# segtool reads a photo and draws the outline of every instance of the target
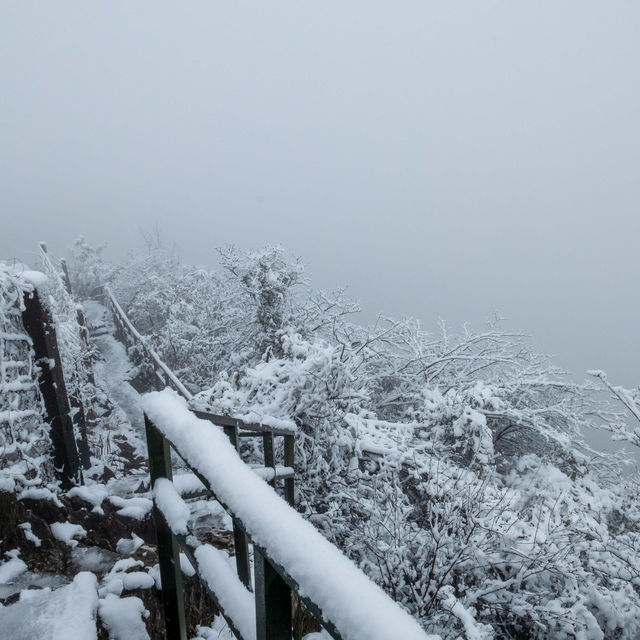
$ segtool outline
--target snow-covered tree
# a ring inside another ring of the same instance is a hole
[[[246,253],[232,247],[221,250],[221,272],[185,266],[174,255],[157,247],[112,269],[112,287],[135,324],[197,396],[195,400],[220,412],[296,422],[298,509],[431,630],[446,638],[590,639],[606,638],[631,639],[640,635],[640,544],[636,533],[640,510],[636,494],[605,457],[595,454],[583,441],[582,430],[609,411],[591,384],[575,384],[545,356],[534,352],[526,335],[502,330],[499,320],[476,332],[466,327],[456,336],[442,323],[437,333],[427,332],[417,320],[382,318],[369,327],[351,321],[358,306],[340,293],[313,292],[307,286],[301,264],[276,247]]]
[[[627,389],[621,386],[611,384],[605,372],[598,370],[593,370],[588,373],[600,382],[602,388],[610,393],[611,399],[615,401],[624,411],[611,414],[600,413],[602,428],[611,432],[613,440],[620,441],[625,441],[640,448],[640,387],[633,389]]]

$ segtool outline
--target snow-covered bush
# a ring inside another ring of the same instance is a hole
[[[298,425],[296,448],[298,508],[330,539],[342,547],[367,573],[423,622],[426,629],[448,638],[589,639],[638,637],[640,616],[639,509],[635,488],[617,474],[615,483],[608,482],[613,466],[586,446],[580,433],[605,411],[593,384],[574,384],[545,357],[532,350],[525,335],[504,332],[496,321],[477,333],[467,328],[455,336],[442,324],[437,335],[425,331],[417,321],[381,318],[369,328],[350,321],[357,307],[340,292],[329,294],[306,290],[300,263],[274,248],[245,253],[231,247],[221,251],[222,272],[190,268],[157,247],[113,269],[113,288],[132,320],[180,377],[199,393],[194,401],[220,412]]]
[[[29,282],[0,263],[0,490],[18,490],[33,486],[55,483],[48,426],[44,419],[44,409],[37,382],[37,365],[31,341],[22,324],[22,314],[25,294],[29,295],[34,289]]]
[[[633,389],[627,389],[618,385],[614,385],[610,382],[606,373],[600,370],[593,370],[588,373],[598,380],[602,389],[608,392],[611,398],[622,411],[615,411],[608,414],[602,412],[598,415],[601,419],[598,426],[612,433],[612,440],[627,442],[640,448],[640,387]]]
[[[73,244],[70,254],[69,266],[72,290],[76,296],[82,299],[94,297],[99,294],[100,288],[111,281],[114,267],[104,261],[101,255],[106,246],[91,247],[81,235]]]

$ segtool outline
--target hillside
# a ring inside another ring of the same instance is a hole
[[[148,349],[156,353],[188,391],[192,408],[250,423],[295,431],[296,510],[418,621],[425,632],[442,638],[495,639],[631,639],[640,636],[639,507],[634,477],[622,472],[622,462],[591,449],[584,440],[585,429],[599,427],[633,443],[634,432],[613,400],[634,408],[635,396],[609,385],[611,401],[602,395],[603,373],[579,385],[534,349],[525,335],[502,330],[499,321],[457,334],[442,324],[434,335],[415,320],[380,317],[372,327],[356,323],[358,306],[343,293],[311,290],[301,263],[274,246],[246,253],[229,246],[219,251],[220,271],[188,266],[158,245],[113,265],[102,259],[100,252],[79,239],[73,247],[66,272],[45,251],[41,267],[47,279],[1,266],[2,393],[0,399],[0,482],[3,518],[0,533],[4,562],[0,567],[0,630],[20,639],[20,621],[37,608],[45,625],[49,610],[68,611],[69,620],[97,620],[101,639],[161,637],[160,583],[140,395],[158,387]],[[22,325],[23,297],[37,289],[57,328],[62,368],[69,390],[79,451],[84,440],[76,419],[81,410],[90,460],[75,488],[63,491],[54,467],[33,352]],[[233,637],[185,557],[183,568],[190,638]],[[190,498],[190,528],[203,540],[223,551],[228,566],[235,566],[232,522],[219,505],[206,497]],[[105,284],[144,341],[133,345],[120,336],[104,297]],[[244,461],[258,466],[264,456],[261,441],[244,437],[240,447]],[[320,629],[300,606],[296,638]],[[89,337],[78,326],[78,308],[85,314]],[[188,484],[188,470],[176,459],[177,474]]]

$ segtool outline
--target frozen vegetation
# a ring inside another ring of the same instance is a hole
[[[341,292],[317,292],[308,287],[302,264],[274,246],[246,253],[231,247],[219,250],[219,271],[185,265],[157,245],[113,265],[81,239],[75,244],[69,263],[75,300],[64,293],[54,275],[18,277],[9,268],[0,268],[1,301],[0,488],[31,504],[38,501],[55,510],[67,499],[81,500],[96,519],[111,514],[141,526],[149,519],[152,495],[141,484],[146,478],[140,399],[133,386],[149,374],[143,355],[116,342],[110,329],[92,339],[93,378],[83,363],[86,353],[74,332],[77,303],[82,303],[92,325],[110,325],[105,309],[94,298],[98,287],[107,283],[135,326],[194,396],[191,405],[296,432],[296,507],[319,547],[330,541],[420,624],[424,633],[471,640],[632,640],[640,636],[640,511],[636,477],[624,468],[625,459],[593,451],[583,439],[586,429],[597,428],[638,447],[639,392],[615,386],[602,372],[593,371],[579,384],[532,348],[527,336],[502,329],[499,319],[478,330],[452,331],[443,323],[432,333],[415,320],[381,317],[370,327],[357,323],[358,306]],[[344,568],[334,551],[318,554],[318,566],[306,561],[286,505],[272,504],[269,486],[238,459],[221,434],[210,438],[171,393],[144,400],[154,417],[169,432],[184,443],[197,466],[248,519],[257,516],[242,502],[251,496],[280,517],[249,522],[253,535],[279,550],[281,562],[294,565],[300,583],[350,628],[354,639],[379,615],[380,638],[393,614],[386,615],[374,588],[347,568],[334,602],[321,566]],[[28,341],[20,340],[19,308],[22,295],[35,285],[45,291],[59,330],[65,374],[91,411],[91,468],[86,485],[61,495],[48,454],[48,439],[33,375],[35,365]],[[138,535],[117,536],[111,556],[90,548],[91,529],[60,518],[46,536],[23,519],[17,523],[22,542],[36,549],[52,537],[98,574],[95,602],[87,597],[77,616],[98,618],[109,637],[144,638],[151,618],[145,594],[158,584],[157,568],[138,559],[147,547]],[[197,529],[199,520],[225,529],[230,522],[206,500],[182,501],[200,485],[195,477],[181,470],[174,485],[156,486],[156,499],[177,530]],[[234,616],[247,630],[252,626],[251,596],[235,578],[226,553],[203,545],[196,556],[206,580],[226,584]],[[6,584],[33,580],[21,548],[6,547],[0,574]],[[64,599],[64,589],[87,589],[87,579],[52,585],[38,597]],[[196,630],[197,638],[228,637],[219,620]],[[354,609],[340,606],[358,596],[368,620],[359,620]],[[1,622],[11,607],[31,607],[29,594],[0,610]],[[227,479],[236,473],[252,491],[243,494]],[[259,460],[253,442],[242,442],[244,458]]]

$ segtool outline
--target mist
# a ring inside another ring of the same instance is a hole
[[[430,328],[442,317],[454,330],[467,321],[477,327],[499,310],[509,327],[532,333],[534,344],[580,380],[588,368],[603,368],[616,383],[638,385],[640,305],[637,294],[639,220],[640,94],[638,79],[640,8],[637,3],[369,2],[157,3],[5,2],[0,6],[0,217],[0,255],[5,259],[32,260],[39,239],[61,256],[80,233],[92,244],[107,243],[110,256],[145,248],[142,235],[158,227],[165,242],[178,246],[183,261],[214,266],[216,246],[232,243],[248,248],[276,242],[303,259],[314,287],[348,286],[369,320],[379,313],[418,317]]]

